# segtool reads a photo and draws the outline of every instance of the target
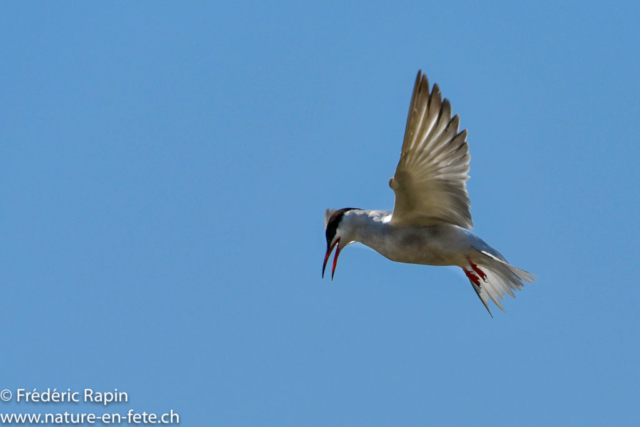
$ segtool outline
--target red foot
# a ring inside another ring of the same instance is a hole
[[[475,264],[469,260],[470,265],[475,272],[482,278],[482,280],[486,282],[487,277],[485,273]]]
[[[480,283],[480,278],[474,274],[474,273],[463,268],[463,270],[465,274],[476,286],[480,286],[481,282]]]

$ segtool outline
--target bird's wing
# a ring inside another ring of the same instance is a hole
[[[419,71],[417,77],[411,101],[400,160],[395,174],[389,183],[396,197],[391,223],[399,225],[425,225],[443,223],[454,224],[464,228],[472,228],[473,224],[470,212],[470,202],[466,187],[468,176],[470,157],[466,140],[467,131],[458,132],[459,119],[457,115],[451,118],[451,106],[447,99],[442,99],[437,83],[430,94],[427,77]]]

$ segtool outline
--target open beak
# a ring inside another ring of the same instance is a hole
[[[329,248],[326,253],[324,260],[322,272],[322,276],[324,279],[324,275],[327,263],[329,259],[334,248],[336,246],[336,250],[332,268],[332,274],[331,279],[333,280],[334,275],[337,264],[338,257],[341,249],[339,244],[340,242],[340,238],[338,238]]]

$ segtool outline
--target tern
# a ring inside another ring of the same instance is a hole
[[[431,89],[426,75],[419,71],[414,85],[400,158],[395,174],[388,183],[395,193],[394,212],[353,208],[327,209],[325,216],[325,228],[327,248],[322,271],[322,278],[334,247],[336,249],[332,269],[333,280],[339,254],[344,247],[356,242],[362,243],[395,262],[440,266],[460,266],[492,318],[488,297],[504,312],[500,301],[506,293],[515,298],[513,291],[522,289],[525,283],[533,282],[536,276],[513,266],[496,250],[470,231],[473,226],[466,183],[468,176],[470,158],[466,130],[459,132],[459,116],[452,116],[450,101],[443,99],[437,84]]]

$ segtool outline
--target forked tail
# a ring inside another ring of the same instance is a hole
[[[478,250],[478,256],[473,259],[468,259],[469,263],[469,267],[464,270],[478,296],[492,317],[488,302],[488,297],[504,312],[500,300],[505,298],[504,294],[508,294],[515,299],[514,290],[521,290],[525,283],[530,283],[534,281],[536,276],[511,265],[498,253],[492,254],[483,250]]]

